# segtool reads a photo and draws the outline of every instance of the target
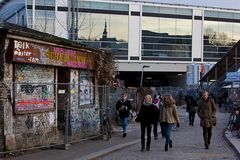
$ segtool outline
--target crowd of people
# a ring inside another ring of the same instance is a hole
[[[152,129],[153,131],[154,139],[157,140],[158,138],[158,126],[160,126],[162,138],[165,138],[165,143],[164,150],[167,151],[173,147],[173,141],[171,138],[171,133],[173,126],[180,127],[180,121],[177,109],[176,102],[173,97],[169,94],[162,96],[157,94],[152,97],[150,94],[146,94],[143,99],[141,105],[139,113],[137,114],[136,121],[140,123],[141,133],[141,152],[150,151]],[[212,135],[212,127],[216,125],[216,108],[214,100],[209,95],[208,91],[203,91],[200,96],[198,100],[194,99],[192,96],[188,95],[185,96],[186,111],[189,117],[189,125],[192,126],[194,125],[195,115],[197,114],[200,119],[200,125],[203,131],[203,137],[205,149],[209,149],[210,144]],[[123,137],[127,137],[127,133],[128,119],[129,113],[132,108],[131,102],[127,99],[127,94],[123,92],[120,99],[116,105],[116,109],[119,113],[121,121],[123,133]],[[147,138],[145,141],[145,134],[147,134]]]

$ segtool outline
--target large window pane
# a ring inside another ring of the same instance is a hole
[[[204,49],[203,47],[204,53],[203,52],[204,58],[213,58],[218,59],[222,57],[223,55],[227,53],[229,49],[233,46],[236,41],[240,36],[239,32],[240,26],[238,23],[226,22],[209,21],[205,21],[204,24]],[[234,14],[225,13],[220,15],[223,17],[229,17],[229,18]]]
[[[192,29],[191,31],[192,25],[192,20],[188,20],[178,19],[176,21],[176,27],[177,25],[176,30],[176,35],[181,35],[185,36],[183,35],[189,36],[187,35],[192,35]]]
[[[235,23],[233,26],[233,41],[236,42],[239,40],[240,40],[240,23]]]
[[[146,17],[142,17],[142,56],[145,57],[150,57],[171,58],[190,58],[191,56],[192,44],[192,21],[190,20],[178,19],[168,18]]]
[[[41,5],[54,6],[55,4],[55,0],[35,0],[35,4],[37,5]]]
[[[176,35],[176,19],[170,18],[160,18],[160,24],[159,28],[161,33],[167,33],[169,35]]]
[[[32,9],[27,9],[27,16],[28,20],[27,18],[27,24],[28,28],[32,28],[32,17],[33,19],[32,14]]]
[[[94,2],[91,2],[91,8],[96,9],[110,9],[110,3]]]
[[[166,7],[150,6],[145,6],[144,4],[143,8],[143,12],[154,13],[170,14],[175,15],[192,15],[192,9],[175,8],[170,7]]]
[[[128,4],[124,4],[112,3],[108,3],[96,2],[86,1],[78,0],[78,6],[81,8],[86,8],[97,9],[112,10],[127,11],[129,10]]]
[[[85,43],[91,46],[107,50],[111,52],[117,57],[127,57],[128,49],[128,17],[123,15],[100,14],[80,13],[79,13],[80,20],[79,21],[79,40],[83,43]]]
[[[54,22],[55,12],[53,11],[40,10],[36,10],[35,13],[35,29],[40,31],[52,34],[54,34]]]
[[[231,43],[233,36],[233,23],[223,22],[219,22],[219,30],[218,37],[219,41],[223,42],[219,44],[226,45],[227,45]]]

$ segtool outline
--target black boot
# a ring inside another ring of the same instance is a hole
[[[142,145],[141,152],[144,152],[145,151],[145,147],[143,146]]]
[[[146,151],[150,151],[150,147],[149,145],[146,149]]]
[[[168,151],[168,145],[165,145],[165,151]]]
[[[207,144],[205,144],[205,149],[209,149],[209,145]]]

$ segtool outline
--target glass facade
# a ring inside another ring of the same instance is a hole
[[[144,57],[152,59],[156,59],[156,58],[169,60],[176,59],[187,59],[191,58],[192,44],[192,19],[187,19],[192,16],[192,10],[181,9],[177,9],[173,8],[169,9],[161,7],[152,7],[146,6],[148,7],[143,7],[142,28],[142,57],[144,60]],[[156,14],[147,15],[148,11],[155,12]],[[182,13],[182,17],[177,16]],[[184,17],[187,15],[189,17]],[[143,13],[146,12],[146,14]]]
[[[54,6],[55,4],[55,0],[35,0],[35,5],[49,6]]]
[[[227,12],[207,11],[205,11],[204,14],[204,39],[203,54],[204,60],[209,59],[215,59],[217,60],[225,55],[230,48],[240,39],[240,15],[239,13]]]
[[[79,3],[80,11],[78,15],[78,40],[82,43],[89,45],[96,48],[100,48],[108,51],[113,53],[117,57],[115,58],[122,59],[120,58],[126,59],[128,56],[128,15],[125,15],[125,13],[128,14],[128,5],[106,3],[88,2],[84,2],[80,1]],[[84,10],[81,11],[82,7]]]
[[[32,19],[33,18],[32,15],[33,17],[32,12],[33,12],[32,9],[27,9],[27,27],[29,28],[33,28],[33,26],[32,22],[33,24]]]
[[[193,9],[158,6],[151,6],[143,3],[142,10],[142,14],[136,15],[141,17],[141,53],[142,59],[157,60],[184,60],[191,61],[192,55],[192,37]],[[117,59],[128,59],[128,36],[132,36],[128,34],[129,21],[129,4],[125,4],[113,2],[99,2],[78,0],[77,32],[78,41],[89,46],[106,50],[113,53]],[[208,10],[206,9],[204,12],[203,30],[204,28],[203,43],[203,61],[215,61],[222,57],[240,38],[240,13]],[[28,23],[28,27],[36,29],[43,32],[54,34],[55,14],[54,8],[55,0],[35,0],[36,7],[35,10],[35,24],[33,27],[33,12],[32,8],[28,8],[27,13]],[[27,0],[28,5],[32,5],[32,0]],[[68,12],[68,7],[66,7],[64,11]]]
[[[54,11],[44,10],[35,10],[35,28],[33,29],[37,29],[36,30],[51,34],[54,34],[55,20],[55,13]]]

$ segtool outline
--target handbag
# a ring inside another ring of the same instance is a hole
[[[217,121],[216,116],[213,116],[212,118],[213,126],[216,126]]]

